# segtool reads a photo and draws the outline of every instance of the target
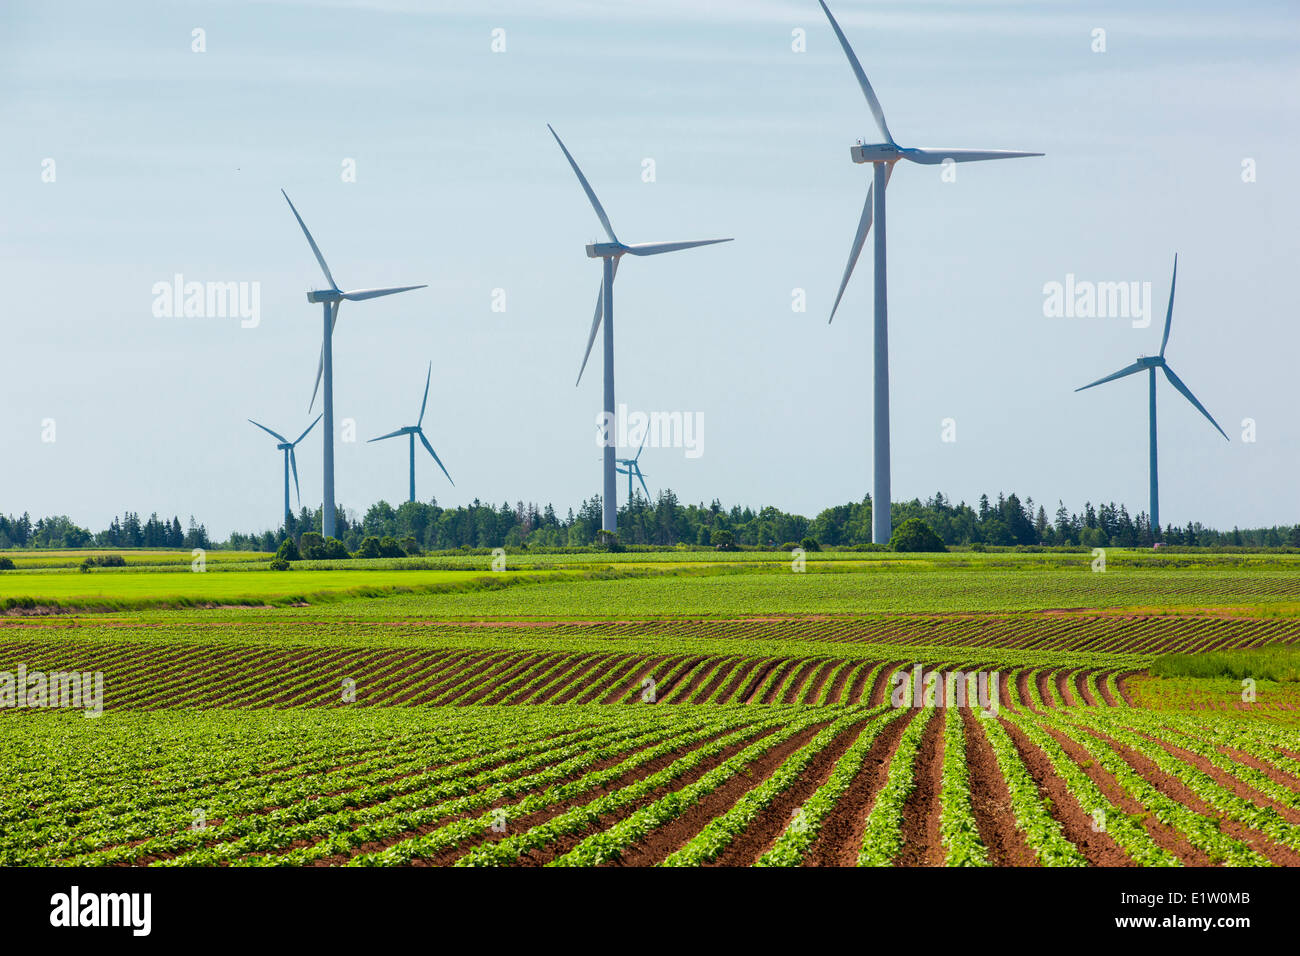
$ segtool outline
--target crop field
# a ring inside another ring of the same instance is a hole
[[[266,569],[266,555],[236,554],[192,573],[182,552],[127,553],[127,567],[78,571],[83,554],[27,552],[0,579],[0,864],[78,866],[738,866],[1290,866],[1300,863],[1300,564],[1294,556],[1113,554],[1104,574],[1091,570],[1088,554],[812,555],[800,574],[784,555],[673,552],[510,556],[510,571],[493,572],[481,554]]]

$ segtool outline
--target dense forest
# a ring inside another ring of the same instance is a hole
[[[494,507],[475,500],[469,507],[441,508],[435,501],[403,503],[395,507],[381,500],[361,516],[340,506],[336,512],[340,540],[348,551],[357,551],[367,538],[393,538],[408,553],[468,548],[519,547],[550,549],[588,547],[597,544],[601,523],[601,500],[596,496],[561,517],[552,505],[519,502]],[[1154,537],[1146,513],[1131,515],[1123,505],[1086,503],[1081,512],[1071,512],[1060,501],[1052,513],[1029,497],[1022,501],[1015,493],[981,497],[976,505],[954,504],[940,493],[923,502],[918,499],[891,506],[894,527],[911,518],[921,518],[948,546],[1151,547]],[[682,505],[669,489],[650,501],[638,494],[618,511],[619,542],[624,546],[712,545],[715,532],[723,532],[740,547],[779,548],[809,538],[826,548],[866,547],[870,542],[871,500],[834,506],[811,519],[774,508],[725,507],[719,502]],[[303,532],[321,530],[321,511],[304,508],[277,531],[233,533],[227,541],[214,543],[193,516],[183,529],[179,518],[160,519],[156,513],[142,522],[138,513],[127,512],[100,532],[90,532],[63,515],[38,519],[0,515],[0,548],[221,548],[272,551],[289,535],[299,541]],[[1234,548],[1300,547],[1300,525],[1221,531],[1191,523],[1164,528],[1159,538],[1167,545]]]

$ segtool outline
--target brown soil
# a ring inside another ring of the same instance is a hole
[[[786,789],[745,828],[710,866],[750,866],[771,847],[789,825],[795,812],[828,778],[836,763],[861,732],[863,724],[859,723],[841,733],[825,748],[815,756],[794,784]]]
[[[754,740],[747,740],[727,748],[723,752],[674,781],[666,788],[661,789],[622,809],[617,813],[602,817],[593,829],[606,829],[640,809],[653,803],[670,791],[677,791],[696,782],[710,770],[729,759],[751,744]],[[819,724],[796,733],[736,775],[748,786],[752,786],[755,780],[764,778],[792,753],[808,742],[825,724]],[[589,831],[560,838],[543,848],[521,855],[518,864],[526,866],[542,866],[567,853],[588,837]],[[760,763],[771,766],[760,778],[757,768]]]
[[[1000,866],[1039,866],[1037,858],[1016,826],[1009,793],[991,746],[977,721],[984,720],[967,707],[960,710],[964,721],[965,741],[973,812],[981,838],[988,850],[991,862]]]
[[[1300,854],[1277,844],[1264,834],[1228,819],[1201,799],[1179,780],[1163,772],[1148,758],[1101,732],[1086,727],[1087,731],[1117,752],[1131,765],[1136,772],[1168,797],[1209,818],[1218,820],[1221,831],[1246,843],[1266,858],[1279,865],[1293,866],[1300,865]]]
[[[940,838],[940,795],[942,787],[944,742],[943,738],[944,712],[937,707],[932,713],[921,738],[915,771],[916,787],[903,805],[903,849],[895,864],[902,866],[944,866],[945,854]]]
[[[641,842],[624,853],[622,858],[609,864],[623,866],[654,865],[687,843],[710,822],[730,810],[743,795],[769,778],[784,762],[822,729],[823,723],[809,732],[802,732],[766,754],[748,768],[747,772],[737,774],[688,809],[674,821],[652,832]],[[746,865],[753,862],[767,847],[761,844],[756,851],[738,849],[748,833],[742,833],[711,865]],[[796,786],[787,790],[787,794],[806,783],[809,777],[819,773],[828,751],[836,751],[833,763],[848,745],[840,742],[855,737],[851,731],[847,731],[807,767]],[[789,810],[783,819],[775,806],[783,801],[779,796],[777,801],[751,823],[747,831],[755,831],[769,814],[776,814],[778,826],[789,820]],[[792,806],[796,806],[807,798],[804,793]],[[752,853],[753,859],[746,859],[747,853]],[[821,781],[830,771],[826,769]]]
[[[1135,863],[1114,841],[1106,832],[1093,832],[1094,819],[1083,809],[1055,770],[1046,754],[1026,737],[1020,729],[1004,720],[999,720],[1015,744],[1017,750],[1035,782],[1052,816],[1061,824],[1065,837],[1077,846],[1087,859],[1090,865],[1114,867],[1131,866]]]
[[[854,662],[850,661],[845,664],[836,675],[830,687],[826,693],[826,698],[829,703],[840,703],[844,690],[845,683],[854,666]]]
[[[706,739],[662,756],[622,775],[604,786],[525,818],[510,821],[510,830],[504,834],[488,832],[481,837],[472,839],[461,845],[444,851],[431,860],[416,861],[416,865],[437,865],[449,862],[480,843],[498,839],[520,831],[637,780],[649,776],[725,733],[721,732]],[[448,815],[433,822],[378,841],[369,842],[353,850],[345,856],[335,856],[315,862],[317,866],[337,865],[345,862],[352,856],[379,851],[406,840],[432,832],[458,820],[480,816],[483,811],[473,811],[467,814]],[[566,780],[573,780],[589,774],[609,770],[643,751],[658,745],[660,740],[628,747],[569,776]],[[735,746],[742,747],[753,741],[747,740]],[[512,801],[497,804],[508,808]]]
[[[866,822],[876,796],[885,782],[890,761],[906,726],[916,715],[914,710],[893,721],[881,731],[866,755],[861,770],[825,820],[804,861],[804,866],[856,866]]]
[[[1138,818],[1155,844],[1175,855],[1187,866],[1211,866],[1208,856],[1191,844],[1179,831],[1160,822],[1139,802],[1125,792],[1113,776],[1088,755],[1084,749],[1066,735],[1055,729],[1044,725],[1042,729],[1058,741],[1069,756],[1099,788],[1110,803],[1126,813]]]
[[[1107,678],[1111,671],[1100,671],[1096,683],[1098,690],[1102,697],[1105,706],[1117,706],[1116,702],[1107,684]]]

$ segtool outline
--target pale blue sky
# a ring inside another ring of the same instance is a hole
[[[440,502],[550,500],[562,511],[598,490],[599,365],[574,387],[600,273],[581,248],[600,228],[544,124],[553,123],[585,170],[625,242],[734,235],[735,243],[624,264],[616,287],[618,397],[633,407],[703,413],[704,455],[649,449],[641,460],[652,490],[671,485],[682,499],[769,504],[809,514],[869,490],[871,261],[865,255],[833,326],[825,324],[870,176],[849,161],[849,145],[875,132],[853,77],[815,0],[417,2],[6,3],[0,11],[0,266],[4,277],[6,384],[0,511],[67,514],[97,529],[122,509],[198,515],[214,534],[272,526],[280,511],[280,456],[248,417],[295,435],[303,428],[319,344],[319,314],[302,293],[323,281],[278,189],[287,188],[344,288],[429,282],[430,289],[343,308],[335,341],[337,418],[355,417],[361,440],[414,421],[427,361],[435,363],[426,430],[457,483],[452,489],[427,457],[418,463],[417,492]],[[1300,18],[1293,4],[970,2],[837,2],[833,4],[902,144],[1044,150],[1047,158],[964,166],[951,184],[934,168],[902,165],[890,185],[890,293],[894,499],[1010,490],[1078,508],[1088,496],[1146,509],[1146,389],[1138,376],[1077,396],[1072,389],[1157,350],[1172,256],[1182,254],[1170,362],[1234,439],[1228,444],[1168,387],[1161,387],[1162,518],[1223,526],[1292,523],[1300,446],[1295,370]],[[1121,319],[1045,319],[1042,286],[1070,274],[1098,281],[1151,281],[1159,317],[1144,331]],[[179,272],[189,280],[261,282],[261,326],[243,330],[236,319],[154,319],[151,287]],[[405,443],[338,444],[338,497],[351,508],[406,497]],[[304,502],[320,501],[320,434],[300,449]],[[957,419],[957,443],[940,442],[942,418]],[[807,289],[808,312],[791,311],[791,289]],[[807,53],[791,51],[791,30],[807,29]],[[1244,157],[1257,160],[1258,182],[1240,181]],[[507,52],[491,53],[491,30],[505,28]],[[1095,27],[1107,30],[1107,53],[1090,51]],[[1257,420],[1257,443],[1240,441],[1245,417]],[[357,160],[357,183],[341,182],[343,159]],[[491,312],[492,289],[506,289],[507,312]],[[206,30],[206,53],[190,52],[193,28]],[[642,159],[656,160],[657,182],[641,182]],[[55,159],[57,181],[41,182],[43,159]],[[45,418],[57,421],[55,443],[40,441]]]

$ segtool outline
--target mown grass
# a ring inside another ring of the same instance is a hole
[[[1175,677],[1249,679],[1283,682],[1300,682],[1300,647],[1285,645],[1275,645],[1256,648],[1188,654],[1172,654],[1159,657],[1149,667],[1152,676],[1168,678]]]

